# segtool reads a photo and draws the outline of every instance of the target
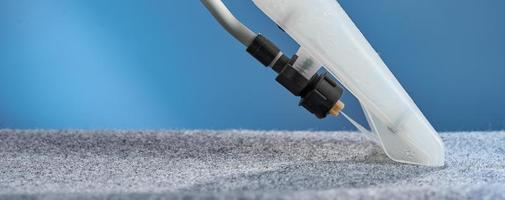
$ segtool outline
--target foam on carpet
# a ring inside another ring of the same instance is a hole
[[[361,134],[352,132],[338,132],[228,131],[59,131],[37,130],[0,130],[0,199],[126,199],[191,198],[296,199],[388,199],[392,198],[423,199],[505,199],[505,132],[485,132],[441,133],[446,149],[446,166],[437,168],[402,164],[390,161],[380,148]]]

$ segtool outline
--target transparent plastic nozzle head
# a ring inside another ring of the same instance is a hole
[[[360,101],[371,128],[371,133],[375,134],[387,155],[392,159],[399,162],[431,166],[444,166],[444,145],[438,134],[385,64],[342,8],[336,0],[299,0],[295,1],[283,0],[252,0],[256,5],[273,20],[300,45],[306,55],[308,55],[316,60],[335,76],[342,85]]]

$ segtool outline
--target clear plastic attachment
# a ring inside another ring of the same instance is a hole
[[[432,166],[444,166],[444,147],[440,137],[378,55],[338,3],[334,0],[253,0],[255,4],[291,36],[296,41],[300,44],[304,51],[326,67],[361,103],[372,131],[377,135],[387,155],[392,159],[399,162]]]
[[[310,79],[314,74],[316,74],[321,67],[322,65],[313,58],[307,50],[302,47],[295,53],[298,57],[293,65],[293,69],[294,68],[303,75],[306,79]]]

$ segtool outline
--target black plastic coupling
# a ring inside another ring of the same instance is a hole
[[[312,113],[317,117],[321,119],[326,117],[330,110],[332,109],[342,96],[343,90],[333,79],[329,73],[325,72],[321,74],[316,73],[311,79],[308,86],[304,89],[302,93],[302,97],[299,105],[303,106],[305,108]]]
[[[258,34],[251,44],[250,44],[246,50],[254,57],[265,66],[268,66],[272,64],[277,57],[280,52],[279,48],[265,37],[260,34]]]
[[[278,73],[276,80],[293,94],[302,98],[299,104],[320,119],[326,117],[329,112],[336,104],[342,95],[343,89],[335,82],[330,74],[326,72],[322,73],[317,73],[308,79],[299,72],[293,66],[299,56],[294,55],[291,59],[282,54],[278,47],[265,37],[259,34],[248,47],[247,51],[260,62],[265,66],[271,66],[273,70]]]
[[[305,78],[299,71],[292,67],[297,58],[296,54],[290,61],[286,63],[284,67],[277,76],[276,80],[293,94],[301,97],[299,105],[302,106],[317,117],[321,119],[326,117],[330,110],[332,109],[342,96],[343,90],[336,82],[333,78],[332,75],[325,71],[321,73],[316,73],[309,79]]]
[[[282,69],[278,72],[278,76],[276,77],[276,81],[282,85],[292,93],[293,95],[298,96],[302,96],[302,92],[309,84],[309,79],[305,78],[301,73],[294,68],[292,67],[294,63],[297,60],[298,56],[294,55],[288,62],[284,63],[279,62],[275,64],[279,66],[282,65]]]

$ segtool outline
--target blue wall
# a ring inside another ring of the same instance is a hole
[[[245,53],[244,48],[220,27],[198,1],[132,0],[1,0],[0,5],[0,128],[140,128],[159,129],[197,128],[216,129],[238,128],[261,129],[319,129],[323,130],[350,129],[350,125],[341,118],[318,120],[297,105],[298,101],[274,81],[275,75]],[[505,13],[505,1],[437,0],[371,1],[340,0],[342,5],[382,57],[437,130],[484,130],[505,128]],[[249,1],[225,1],[236,15],[255,30],[268,36],[290,55],[296,51],[298,45],[281,31]],[[347,93],[344,99],[347,103],[347,112],[363,122],[361,112],[354,99]]]

